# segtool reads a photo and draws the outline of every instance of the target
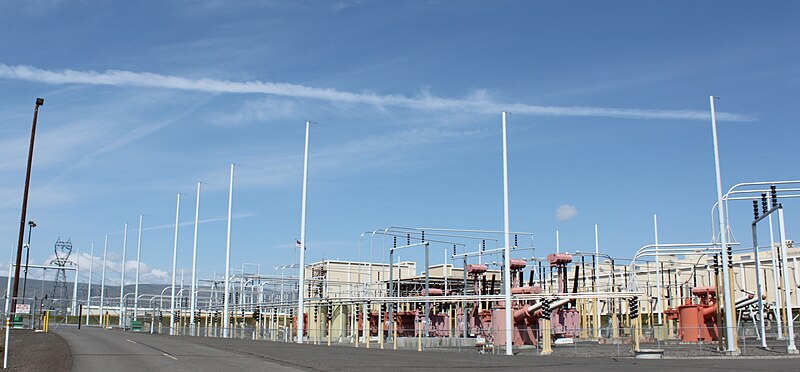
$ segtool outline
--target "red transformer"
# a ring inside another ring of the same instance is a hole
[[[714,287],[696,287],[691,291],[694,295],[699,297],[699,304],[692,303],[690,298],[685,298],[685,304],[678,307],[677,312],[679,323],[679,335],[682,342],[717,341],[719,337],[717,325],[717,306],[716,291]]]

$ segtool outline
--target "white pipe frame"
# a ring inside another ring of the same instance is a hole
[[[629,289],[637,289],[636,270],[636,260],[642,257],[646,257],[674,255],[696,255],[710,253],[718,253],[722,252],[721,244],[712,242],[710,243],[684,243],[662,244],[654,244],[642,246],[633,257],[630,266],[631,280],[629,285]]]

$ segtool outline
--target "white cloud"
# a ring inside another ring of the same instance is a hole
[[[77,84],[119,86],[132,86],[173,89],[218,93],[239,93],[262,94],[303,99],[312,99],[342,103],[366,104],[381,107],[389,106],[429,111],[455,111],[485,114],[509,111],[518,114],[549,116],[605,117],[637,119],[706,120],[710,114],[705,111],[683,110],[663,110],[567,106],[543,106],[515,103],[506,103],[494,101],[482,91],[462,99],[437,97],[426,93],[416,97],[409,97],[399,94],[384,95],[368,92],[355,93],[328,88],[320,88],[288,83],[256,81],[239,82],[207,78],[195,79],[144,72],[137,72],[117,70],[108,70],[104,72],[65,70],[59,71],[45,70],[23,65],[11,66],[0,63],[0,78],[15,79],[53,84]],[[753,119],[743,115],[720,112],[716,114],[720,120],[735,121],[745,121]]]
[[[332,10],[335,12],[339,12],[341,11],[349,8],[358,6],[362,4],[366,3],[366,0],[343,0],[338,2],[332,6]]]
[[[556,208],[555,213],[555,218],[560,221],[565,221],[577,216],[578,212],[577,208],[574,205],[565,204]]]

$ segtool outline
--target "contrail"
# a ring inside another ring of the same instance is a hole
[[[103,72],[89,71],[80,71],[67,69],[59,71],[45,70],[23,65],[11,66],[0,63],[0,78],[24,80],[52,84],[73,84],[119,86],[132,86],[183,90],[216,93],[243,94],[261,94],[302,99],[313,99],[331,102],[365,104],[383,107],[396,107],[428,111],[454,111],[487,114],[509,111],[515,114],[547,116],[596,117],[635,119],[700,120],[708,120],[710,116],[709,112],[692,110],[665,110],[569,106],[542,106],[519,103],[495,102],[481,95],[463,99],[438,97],[430,95],[415,97],[409,97],[399,94],[384,95],[367,92],[356,93],[327,88],[320,88],[288,83],[257,81],[240,82],[207,78],[192,79],[178,76],[172,76],[146,72],[137,72],[118,70],[108,70]],[[738,114],[718,112],[717,119],[729,121],[751,121],[755,118]]]

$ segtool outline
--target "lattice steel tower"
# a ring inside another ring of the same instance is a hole
[[[69,306],[67,285],[66,270],[62,269],[57,269],[56,276],[54,283],[51,299],[51,308],[56,311],[57,314],[65,314],[68,306]],[[72,244],[70,238],[63,242],[59,237],[55,243],[54,248],[56,259],[52,260],[50,263],[60,267],[64,267],[68,264],[73,264],[68,260],[72,251]]]

